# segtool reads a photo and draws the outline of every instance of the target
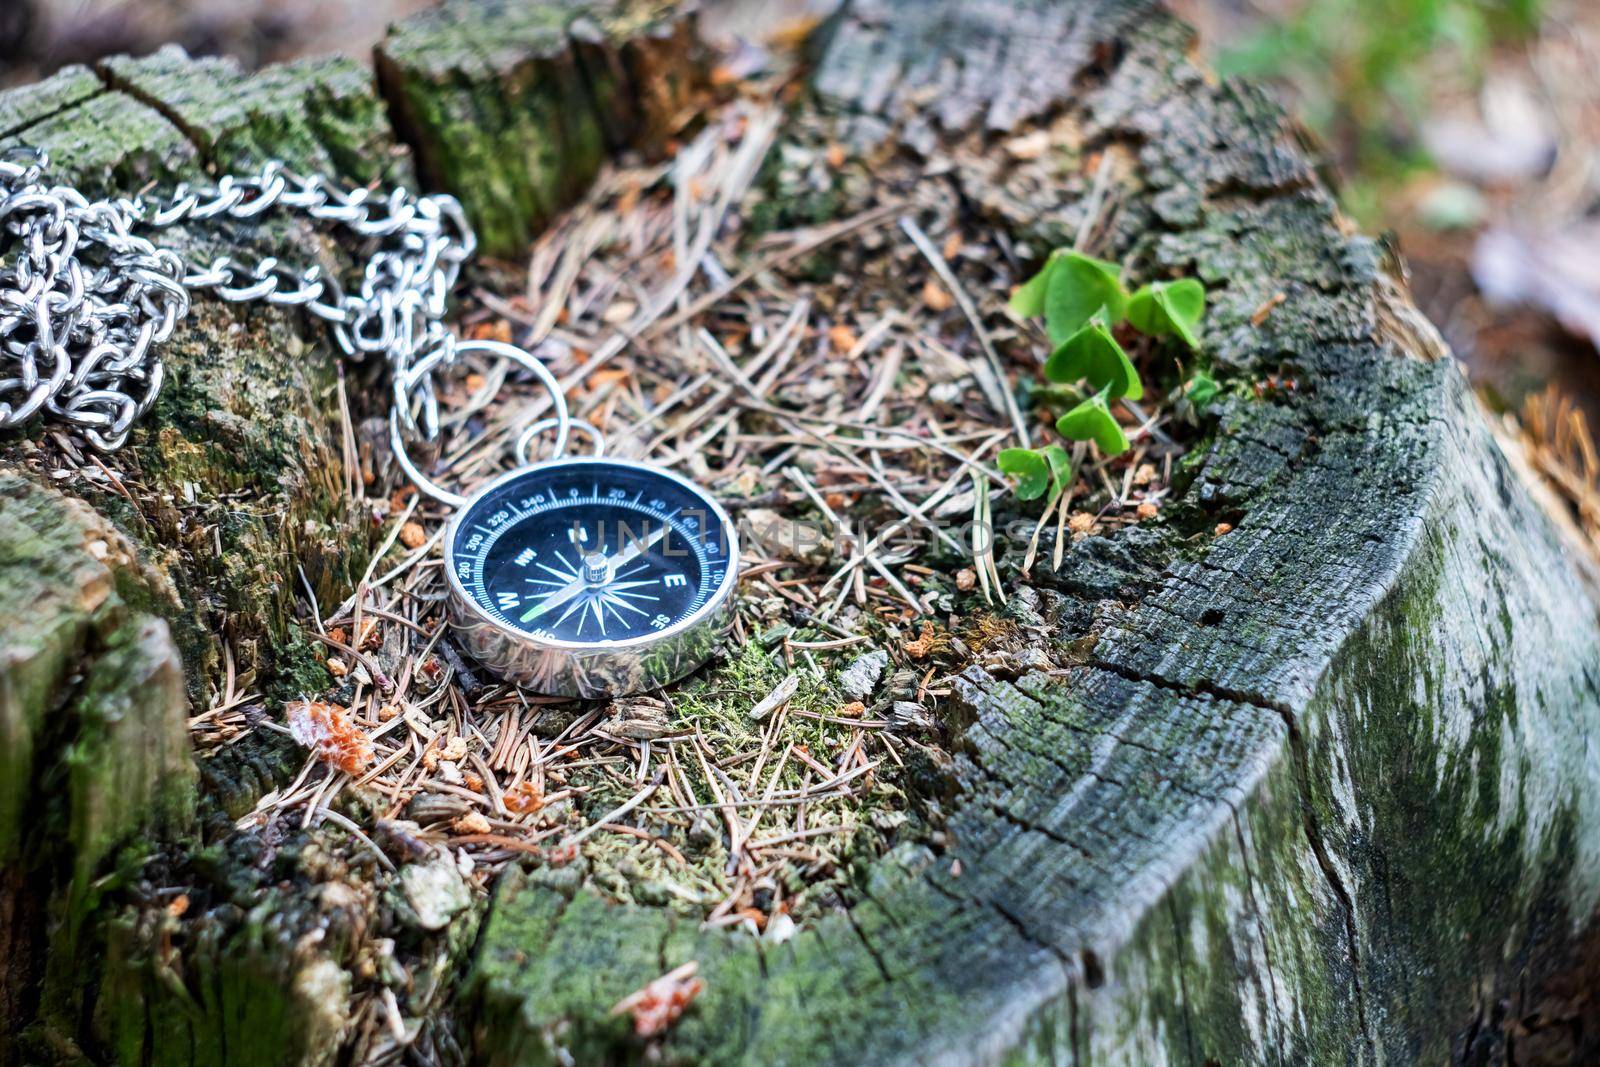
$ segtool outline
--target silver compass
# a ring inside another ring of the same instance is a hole
[[[645,692],[679,679],[706,661],[731,619],[739,556],[735,525],[710,493],[673,472],[645,463],[604,456],[605,438],[595,427],[570,416],[559,384],[543,363],[522,348],[495,341],[459,342],[449,355],[431,353],[396,375],[389,431],[395,457],[418,489],[455,510],[444,540],[451,625],[466,652],[505,679],[547,695],[593,698]],[[414,464],[406,450],[405,402],[440,362],[471,352],[514,362],[535,375],[549,396],[553,416],[528,425],[515,445],[520,466],[463,496],[440,487]],[[583,458],[564,454],[573,430],[591,439],[595,454]],[[546,431],[554,431],[551,458],[530,463],[529,448]]]
[[[507,679],[543,693],[587,697],[641,692],[674,681],[703,664],[729,622],[738,557],[736,531],[724,510],[698,486],[668,471],[642,463],[596,457],[553,459],[510,472],[478,490],[458,513],[445,536],[445,558],[450,587],[450,619],[461,643],[471,655]]]

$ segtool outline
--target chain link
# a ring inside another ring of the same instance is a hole
[[[0,153],[0,430],[17,427],[41,413],[75,428],[93,447],[108,451],[123,445],[134,422],[153,405],[164,378],[159,350],[190,310],[191,293],[204,291],[221,300],[299,307],[328,324],[338,349],[354,360],[379,352],[391,367],[397,412],[406,429],[432,440],[439,431],[431,368],[452,363],[456,344],[443,322],[448,297],[476,241],[458,201],[447,195],[418,196],[398,187],[380,196],[365,188],[341,189],[320,175],[302,176],[275,160],[250,176],[224,176],[212,187],[177,186],[164,201],[140,197],[90,201],[74,188],[48,183],[48,158],[31,147]],[[348,294],[318,266],[292,267],[271,256],[246,264],[223,254],[201,267],[139,234],[188,222],[255,219],[276,208],[344,228],[373,244],[356,291]],[[411,373],[422,358],[430,356],[428,373]]]

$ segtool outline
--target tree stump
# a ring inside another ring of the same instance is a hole
[[[402,986],[413,1015],[439,1014],[419,1057],[442,1062],[907,1063],[1382,1063],[1587,1062],[1597,1041],[1585,992],[1600,878],[1600,775],[1587,739],[1600,723],[1600,634],[1591,564],[1558,518],[1533,498],[1437,336],[1410,304],[1394,257],[1342,220],[1293,125],[1258,91],[1200,70],[1183,25],[1137,0],[859,0],[813,33],[811,91],[799,105],[869,159],[911,158],[977,217],[1039,253],[1074,241],[1103,172],[1120,199],[1106,242],[1119,256],[1204,279],[1213,296],[1203,340],[1229,392],[1154,535],[1077,539],[1059,572],[1030,579],[1053,596],[1047,625],[1068,668],[1004,678],[970,665],[939,708],[955,755],[933,786],[945,815],[937,838],[862,861],[855,900],[773,945],[652,906],[610,903],[579,877],[508,868],[486,905],[465,908],[438,933],[437,969]],[[202,303],[167,351],[172,380],[133,443],[102,468],[46,427],[3,442],[0,481],[0,1061],[331,1063],[351,1027],[350,986],[378,964],[354,951],[363,929],[399,892],[379,874],[363,897],[274,880],[231,832],[233,821],[296,773],[300,753],[277,732],[257,728],[197,763],[185,737],[187,717],[248,676],[270,706],[327,685],[293,603],[344,599],[376,546],[365,474],[384,475],[361,394],[384,395],[296,314]],[[419,182],[460,195],[491,252],[511,256],[590,183],[609,151],[659,152],[706,82],[690,18],[658,4],[456,3],[393,30],[372,72],[340,59],[254,73],[172,52],[72,71],[0,97],[3,142],[40,145],[88,193],[122,192],[276,158],[352,181]],[[706,990],[670,1031],[646,1048],[609,1011],[625,994],[693,959]],[[345,256],[308,227],[179,234],[197,256],[231,245]],[[206,889],[143,900],[132,887],[155,870]],[[1004,145],[1028,136],[1047,146],[1021,163]],[[1249,390],[1268,374],[1294,379],[1293,391]]]

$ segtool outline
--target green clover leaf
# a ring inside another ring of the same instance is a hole
[[[1097,316],[1060,344],[1045,364],[1044,373],[1049,380],[1065,383],[1087,378],[1095,390],[1107,390],[1111,398],[1125,397],[1136,400],[1143,396],[1143,388],[1137,372],[1123,348],[1116,340],[1102,317]]]
[[[1060,445],[1050,444],[1036,450],[1043,456],[1050,470],[1051,490],[1050,497],[1052,501],[1071,485],[1073,477],[1072,463],[1069,454]]]
[[[1024,501],[1031,501],[1043,495],[1048,486],[1050,501],[1054,501],[1070,484],[1072,479],[1072,466],[1070,456],[1061,446],[1052,444],[1038,449],[1013,448],[1002,450],[997,457],[997,465],[1001,472],[1014,479],[1014,490],[1018,498]]]
[[[1020,318],[1029,318],[1043,315],[1045,306],[1045,297],[1051,273],[1065,251],[1057,250],[1050,254],[1042,268],[1014,292],[1009,302],[1010,310]]]
[[[1151,336],[1178,335],[1192,350],[1200,347],[1196,330],[1205,310],[1205,289],[1197,279],[1186,278],[1174,281],[1149,283],[1139,289],[1128,302],[1127,317],[1135,328]]]
[[[1118,265],[1090,257],[1068,250],[1056,258],[1047,282],[1043,306],[1047,333],[1053,343],[1059,345],[1077,332],[1102,310],[1109,325],[1121,321],[1127,313],[1128,297],[1120,282]]]
[[[1121,427],[1109,410],[1106,391],[1102,390],[1060,417],[1057,423],[1057,429],[1063,436],[1073,440],[1093,440],[1107,456],[1115,456],[1127,450],[1129,443]]]
[[[998,469],[1015,480],[1014,490],[1018,498],[1024,501],[1030,501],[1043,495],[1050,481],[1050,469],[1046,460],[1037,450],[1020,448],[1009,448],[1001,451],[997,458]]]

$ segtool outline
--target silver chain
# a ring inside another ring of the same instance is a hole
[[[34,148],[0,154],[0,431],[19,426],[41,413],[70,426],[97,449],[112,450],[123,445],[133,424],[154,402],[164,379],[159,349],[189,312],[191,293],[204,290],[220,300],[300,307],[327,323],[341,352],[354,359],[381,352],[396,384],[395,412],[408,430],[434,439],[439,429],[431,369],[452,363],[457,342],[443,324],[447,299],[476,242],[458,201],[447,195],[418,196],[398,187],[380,196],[365,188],[341,189],[321,175],[303,176],[274,160],[249,177],[226,176],[206,188],[180,184],[162,201],[138,197],[91,201],[71,186],[48,184],[48,157]],[[276,207],[341,227],[373,243],[357,292],[347,293],[320,266],[290,267],[271,256],[245,264],[223,254],[201,268],[137,232],[214,219],[253,220]]]

